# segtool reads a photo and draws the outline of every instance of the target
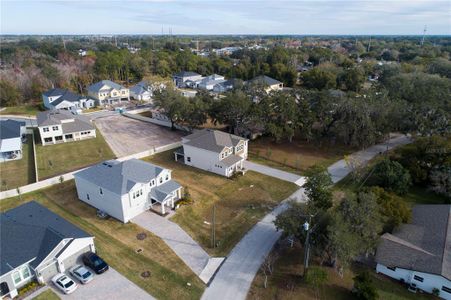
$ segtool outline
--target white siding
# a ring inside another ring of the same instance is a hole
[[[184,158],[185,164],[191,166],[199,168],[208,171],[216,173],[220,175],[226,176],[226,169],[223,167],[221,168],[218,163],[219,163],[219,153],[214,152],[194,147],[187,145],[183,145],[184,151]],[[190,161],[187,159],[190,158]]]
[[[431,293],[434,288],[440,289],[440,297],[444,299],[451,300],[451,293],[448,293],[442,290],[442,287],[445,286],[451,289],[451,281],[446,279],[442,276],[409,270],[400,268],[396,268],[394,271],[389,269],[385,266],[377,263],[376,270],[377,273],[381,273],[397,280],[402,280],[408,284],[415,283],[418,288],[426,292]],[[423,282],[414,279],[414,275],[423,278]]]

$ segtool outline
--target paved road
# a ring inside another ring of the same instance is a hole
[[[196,242],[182,229],[175,223],[150,211],[147,211],[132,219],[132,222],[155,234],[163,240],[193,271],[196,275],[200,275],[202,271],[207,264],[210,258],[207,252]]]
[[[276,216],[287,209],[287,200],[294,198],[296,201],[305,202],[306,200],[302,187],[293,194],[290,198],[286,200],[253,227],[234,248],[216,275],[211,282],[210,286],[206,289],[201,299],[205,300],[228,299],[241,300],[246,298],[252,282],[261,264],[281,235],[281,232],[277,232],[273,222]],[[390,140],[388,144],[386,143],[368,148],[355,154],[365,163],[378,154],[394,147],[409,143],[410,139],[404,136],[399,136]],[[344,159],[332,165],[329,169],[335,182],[345,177],[349,172]]]
[[[273,177],[274,177],[287,181],[295,183],[301,186],[303,185],[304,181],[303,177],[300,176],[296,174],[291,173],[274,168],[264,165],[259,164],[249,161],[245,161],[244,167],[249,170],[250,170],[263,174]]]
[[[85,285],[79,284],[77,290],[73,293],[69,295],[65,295],[58,290],[56,288],[52,283],[49,283],[50,288],[63,300],[67,299],[70,300],[102,300],[106,299],[113,300],[122,300],[126,299],[141,300],[151,300],[156,299],[111,267],[108,271],[100,275],[95,275],[94,279],[89,283]]]

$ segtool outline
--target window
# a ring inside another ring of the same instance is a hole
[[[46,143],[53,142],[53,139],[51,138],[44,138],[44,142]]]
[[[103,191],[101,187],[99,190],[99,191],[101,195],[103,195]]]
[[[415,275],[414,274],[414,279],[420,282],[423,282],[424,280],[425,279],[419,276]]]
[[[48,127],[44,127],[43,130],[43,132],[49,132],[49,128]]]
[[[13,279],[15,284],[17,284],[21,282],[22,281],[19,271],[17,271],[13,273]]]
[[[191,162],[191,157],[187,157],[187,161],[190,162]]]
[[[161,176],[159,182],[162,183],[162,179],[163,180]]]
[[[170,179],[169,178],[168,173],[165,178],[166,181]]]
[[[58,126],[53,126],[52,129],[53,131],[57,131],[58,130]]]
[[[388,267],[386,268],[392,271],[396,271],[396,267]]]
[[[90,197],[88,193],[87,196],[87,200],[90,200]]]
[[[444,286],[442,286],[441,290],[451,294],[451,288]]]
[[[13,273],[13,280],[15,284],[16,285],[17,285],[23,281],[31,277],[31,273],[28,267],[27,266],[23,266],[17,271]]]
[[[125,91],[122,91],[122,94],[125,94]]]

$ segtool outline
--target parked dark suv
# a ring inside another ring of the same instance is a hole
[[[97,274],[101,274],[108,270],[109,268],[108,264],[96,254],[91,252],[87,252],[89,253],[84,254],[82,258],[83,263],[87,266],[91,268]]]

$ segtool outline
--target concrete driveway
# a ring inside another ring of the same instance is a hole
[[[108,271],[99,275],[94,275],[94,279],[86,285],[81,284],[71,276],[71,277],[78,285],[77,291],[69,295],[65,295],[50,282],[48,284],[53,291],[62,299],[75,300],[102,300],[106,299],[113,300],[122,300],[126,299],[143,300],[150,300],[155,299],[150,295],[125,277],[112,268],[110,267]]]
[[[183,135],[180,131],[173,131],[168,128],[145,122],[136,120],[115,114],[97,118],[94,121],[100,131],[108,144],[116,156],[119,157],[126,156],[169,144],[180,141],[180,140]]]
[[[277,178],[297,184],[298,186],[302,186],[305,182],[305,178],[298,175],[267,166],[265,165],[259,164],[246,160],[244,164],[244,167],[249,170],[250,170],[269,176]]]

